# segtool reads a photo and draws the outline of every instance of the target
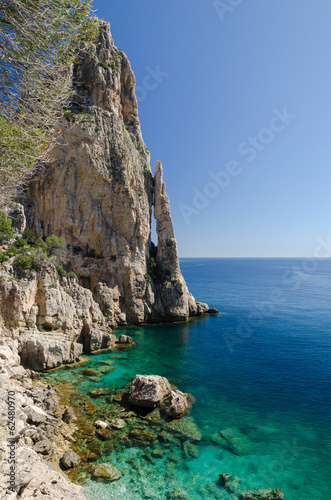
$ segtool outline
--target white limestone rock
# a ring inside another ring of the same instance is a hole
[[[171,387],[167,379],[161,376],[147,375],[136,375],[131,385],[129,393],[129,402],[136,406],[153,408],[159,405],[165,398],[171,394]]]

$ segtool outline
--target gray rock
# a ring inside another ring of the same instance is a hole
[[[72,450],[66,450],[60,460],[61,465],[66,469],[68,469],[76,467],[81,463],[81,458]]]
[[[206,303],[198,302],[197,303],[197,311],[196,315],[199,316],[201,316],[207,313],[208,313],[209,307]]]
[[[172,391],[169,403],[164,407],[163,411],[168,417],[175,418],[179,418],[183,416],[187,412],[188,408],[188,403],[186,395],[182,392],[177,390],[176,392]]]
[[[82,335],[84,348],[84,352],[91,352],[109,348],[114,342],[114,336],[109,332],[96,328],[88,323],[85,323],[82,331]]]
[[[134,405],[142,407],[148,407],[153,408],[159,405],[165,398],[171,394],[171,387],[167,379],[163,377],[150,375],[136,375],[136,376],[131,385],[129,393],[129,402]]]
[[[130,336],[124,335],[120,335],[118,339],[118,343],[123,344],[132,343],[132,338]]]
[[[62,419],[65,423],[69,424],[75,417],[74,412],[72,407],[67,407],[62,416]]]
[[[22,234],[26,226],[26,220],[24,208],[22,204],[12,202],[5,210],[7,216],[12,222],[12,227],[16,233],[21,234]]]
[[[82,354],[83,346],[74,342],[57,340],[47,340],[37,336],[34,338],[20,340],[20,352],[22,365],[35,371],[41,371],[54,368],[64,364],[72,363],[79,360],[79,356]]]
[[[166,193],[161,163],[157,162],[155,166],[155,179],[150,166],[150,155],[143,141],[138,115],[138,106],[135,94],[135,78],[127,57],[114,46],[108,23],[101,22],[99,39],[90,51],[83,48],[77,52],[74,72],[72,101],[86,109],[85,113],[75,113],[76,122],[74,126],[63,120],[59,143],[52,151],[54,169],[47,170],[47,175],[33,179],[28,188],[31,216],[34,226],[57,235],[64,234],[69,247],[68,258],[72,267],[88,287],[92,287],[96,299],[111,325],[127,323],[133,324],[162,321],[184,321],[198,310],[194,299],[188,290],[180,269],[177,245],[171,215],[169,198]],[[151,216],[153,204],[158,238],[157,254],[150,240]],[[154,263],[151,258],[156,260],[159,272],[145,279]]]
[[[23,492],[22,498],[39,500],[46,499],[58,499],[85,500],[82,487],[69,482],[67,478],[56,469],[52,464],[47,462],[33,450],[19,443],[16,453],[19,466],[19,474],[16,475],[16,490]],[[6,482],[0,481],[0,498],[16,498],[17,494],[8,495]],[[5,460],[0,460],[0,477],[6,477],[7,472]]]
[[[43,455],[46,455],[50,453],[52,449],[52,446],[50,441],[48,441],[50,440],[46,438],[39,441],[33,446],[34,451]]]
[[[45,422],[49,417],[46,412],[45,412],[40,408],[34,405],[30,405],[25,408],[25,412],[28,418],[28,421],[32,422],[34,424],[39,424]]]

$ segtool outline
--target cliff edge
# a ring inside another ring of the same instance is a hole
[[[196,302],[188,290],[179,266],[178,251],[171,216],[169,199],[166,193],[161,164],[157,161],[153,177],[150,165],[150,156],[142,137],[135,94],[135,78],[126,55],[114,46],[108,22],[101,22],[98,40],[89,48],[82,45],[77,52],[73,75],[74,89],[72,101],[63,121],[61,139],[53,151],[54,161],[45,167],[43,173],[30,184],[25,202],[28,224],[39,236],[44,237],[54,234],[65,238],[71,268],[77,275],[82,286],[90,289],[109,326],[146,323],[185,321],[191,316],[200,315],[209,310],[207,305]],[[151,224],[153,213],[156,220],[158,241],[156,246],[151,239]]]

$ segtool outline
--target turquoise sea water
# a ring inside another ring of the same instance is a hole
[[[190,414],[202,435],[201,441],[195,443],[195,457],[188,456],[183,442],[174,445],[177,458],[169,456],[175,450],[167,449],[162,458],[145,459],[137,447],[116,450],[101,459],[116,464],[123,474],[121,480],[113,483],[91,482],[84,487],[86,497],[91,500],[132,500],[148,498],[166,499],[169,491],[178,488],[194,500],[220,498],[235,500],[240,489],[282,488],[286,500],[331,500],[330,475],[331,451],[330,425],[331,403],[330,373],[331,329],[331,261],[308,261],[297,259],[182,259],[181,268],[190,290],[196,298],[222,311],[222,315],[206,317],[184,324],[137,327],[122,329],[134,338],[136,346],[129,350],[93,356],[90,366],[95,366],[102,360],[114,359],[114,369],[93,386],[121,388],[137,374],[158,374],[166,377],[181,390],[192,393],[197,400]],[[217,483],[219,473],[229,473],[240,478],[240,487],[232,492],[222,489]],[[89,380],[80,383],[79,389],[86,392],[92,387]],[[137,458],[134,469],[132,459]]]

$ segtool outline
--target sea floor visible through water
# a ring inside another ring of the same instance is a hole
[[[84,487],[85,497],[90,500],[187,499],[213,499],[236,500],[241,490],[282,488],[286,500],[331,500],[329,479],[331,458],[330,419],[331,402],[330,379],[331,317],[331,261],[318,261],[313,272],[298,272],[303,261],[290,259],[183,259],[180,264],[190,290],[197,299],[221,310],[222,314],[203,318],[180,324],[123,328],[115,334],[122,332],[132,335],[135,345],[131,348],[93,356],[87,366],[99,372],[93,377],[81,376],[82,368],[63,370],[46,375],[46,379],[74,384],[75,390],[86,397],[96,387],[121,389],[138,374],[155,374],[165,376],[181,390],[193,394],[196,401],[188,417],[182,419],[179,430],[145,418],[139,422],[126,415],[125,429],[113,430],[113,444],[97,461],[114,463],[122,474],[121,479],[111,483],[88,480]],[[158,435],[145,449],[122,438],[130,430],[130,424]],[[218,483],[219,473],[229,473],[234,478],[227,491]],[[116,446],[116,431],[120,437]]]

